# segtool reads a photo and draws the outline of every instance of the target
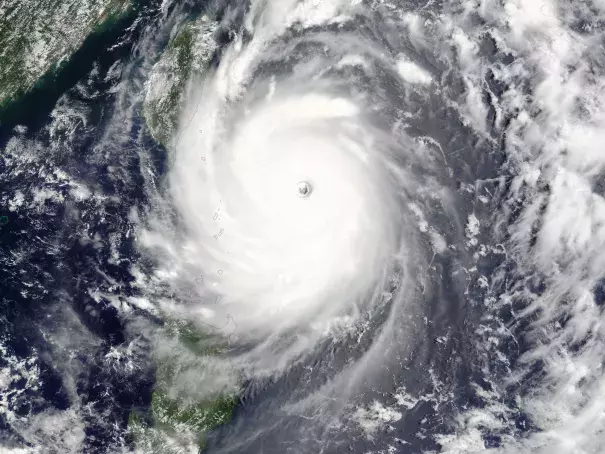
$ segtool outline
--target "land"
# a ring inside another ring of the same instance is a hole
[[[152,397],[150,408],[144,412],[131,411],[128,423],[129,432],[134,443],[135,451],[147,454],[175,454],[183,452],[201,452],[205,445],[205,437],[208,431],[230,420],[237,401],[237,385],[222,374],[232,372],[224,369],[224,361],[214,361],[224,353],[224,348],[209,336],[188,322],[168,320],[163,331],[160,335],[162,348],[156,351],[156,382]]]
[[[145,413],[131,412],[128,427],[137,452],[164,454],[203,451],[205,444],[205,437],[209,430],[230,420],[238,398],[237,382],[221,376],[222,371],[213,369],[218,363],[224,365],[224,347],[212,338],[212,334],[199,329],[190,323],[165,318],[164,345],[171,345],[171,356],[158,351],[156,357],[156,382],[149,411]],[[178,132],[179,119],[188,83],[196,76],[202,76],[207,71],[217,47],[214,37],[218,24],[205,16],[183,23],[169,42],[152,69],[146,87],[143,115],[150,132],[155,140],[169,150]]]
[[[130,0],[5,0],[0,3],[0,110],[33,88],[43,76],[55,73],[83,43],[87,36],[126,13],[131,6]]]
[[[206,71],[216,49],[216,43],[214,39],[217,24],[204,15],[196,20],[185,23],[170,42],[158,61],[154,66],[146,86],[146,95],[143,112],[146,123],[153,137],[164,146],[169,148],[171,140],[175,135],[187,83],[194,74],[201,75]]]

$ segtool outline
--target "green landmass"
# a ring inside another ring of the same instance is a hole
[[[224,361],[214,362],[215,358],[224,352],[224,348],[210,335],[201,331],[191,323],[168,320],[160,341],[162,347],[156,350],[156,384],[152,396],[150,408],[144,412],[132,411],[129,416],[128,427],[136,452],[148,454],[166,454],[199,453],[205,448],[205,436],[209,430],[230,420],[234,406],[237,402],[237,391],[234,386],[229,386],[229,379],[222,376],[225,372]],[[217,368],[218,363],[223,369]]]
[[[205,15],[196,20],[185,23],[170,42],[158,61],[154,66],[147,84],[147,89],[143,112],[148,127],[153,137],[164,146],[168,147],[176,129],[186,87],[187,82],[194,73],[201,74],[206,70],[216,48],[214,33],[217,27],[217,23],[211,20]]]
[[[128,426],[137,452],[155,454],[197,453],[203,450],[207,431],[230,420],[238,393],[236,381],[223,376],[225,361],[219,359],[224,353],[224,346],[211,334],[190,323],[166,319],[164,336],[169,340],[156,353],[156,382],[149,411],[145,414],[131,411]],[[206,71],[216,49],[214,35],[218,24],[204,16],[181,25],[152,69],[146,87],[143,115],[152,137],[169,149],[176,131],[188,81],[195,75],[202,75]]]
[[[39,79],[46,74],[56,72],[81,45],[88,35],[105,24],[118,18],[127,12],[130,6],[130,0],[1,0],[0,5],[0,110],[35,86]]]

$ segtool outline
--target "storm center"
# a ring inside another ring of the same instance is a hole
[[[302,181],[297,184],[297,188],[298,196],[302,198],[305,198],[309,196],[312,190],[312,189],[311,185],[307,182],[306,181]]]

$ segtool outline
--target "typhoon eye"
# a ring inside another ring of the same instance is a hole
[[[311,194],[312,190],[311,184],[305,181],[300,181],[297,185],[297,193],[299,197],[304,198],[308,197]]]

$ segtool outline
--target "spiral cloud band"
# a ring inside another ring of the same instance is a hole
[[[285,93],[253,103],[233,125],[227,125],[223,137],[213,138],[197,131],[210,129],[203,119],[184,133],[177,150],[179,156],[174,173],[175,198],[197,245],[202,271],[208,278],[211,291],[220,296],[220,304],[208,316],[224,318],[223,310],[236,314],[238,325],[246,336],[273,333],[315,320],[328,320],[355,307],[385,278],[390,261],[389,254],[396,248],[397,231],[401,216],[393,198],[394,175],[389,172],[388,155],[367,125],[361,109],[351,100],[326,93],[289,94]],[[307,191],[302,198],[299,187],[302,183]]]
[[[229,48],[217,69],[191,81],[179,132],[175,137],[169,192],[187,233],[178,260],[190,277],[204,283],[195,287],[197,301],[186,308],[194,320],[216,327],[231,319],[237,327],[229,330],[230,341],[236,338],[243,344],[254,345],[254,366],[271,363],[271,369],[307,351],[333,329],[353,326],[360,315],[394,298],[392,294],[385,298],[413,249],[406,225],[406,199],[416,186],[414,173],[409,170],[419,145],[407,137],[389,115],[389,102],[365,82],[363,62],[348,55],[352,52],[372,56],[372,45],[350,38],[332,46],[320,36],[285,44],[268,45],[268,32],[245,44],[240,36]],[[278,71],[267,67],[267,54],[278,60],[293,55],[301,59],[295,69],[282,66]],[[308,59],[300,54],[310,45],[323,47],[329,55],[325,59],[313,51]]]

